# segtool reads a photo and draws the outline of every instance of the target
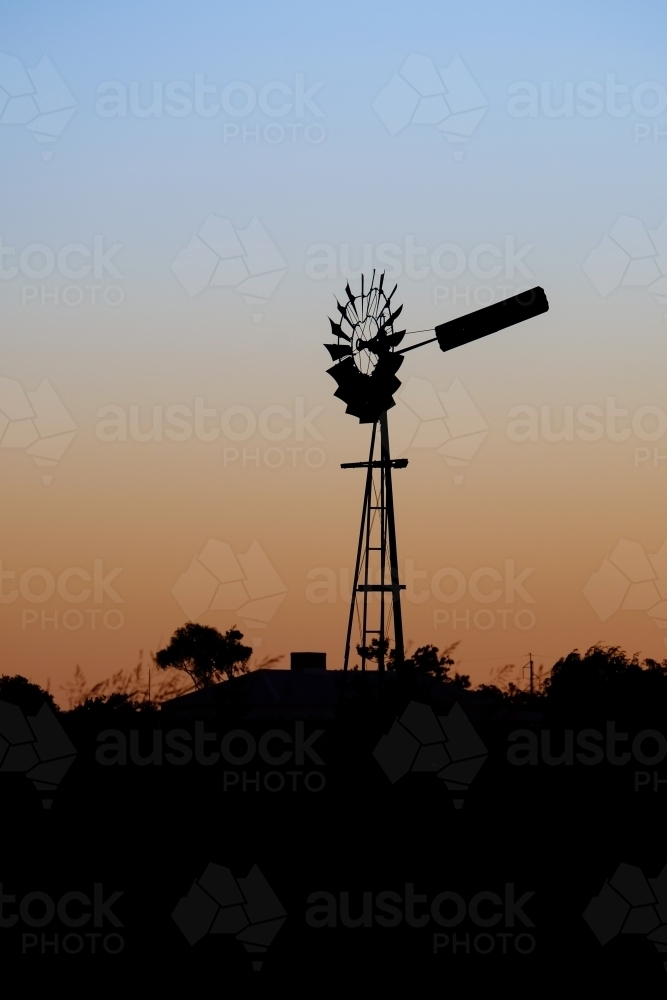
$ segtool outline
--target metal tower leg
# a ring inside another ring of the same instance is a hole
[[[404,662],[404,646],[402,616],[400,594],[401,586],[399,580],[399,576],[392,480],[392,463],[390,455],[389,435],[387,415],[386,410],[381,417],[381,439],[382,473],[384,478],[386,499],[386,518],[389,549],[391,589],[393,609],[395,649],[395,661],[399,666]]]
[[[401,664],[404,658],[404,650],[400,592],[404,587],[399,581],[392,478],[392,468],[407,466],[407,459],[391,460],[387,416],[385,412],[380,419],[380,460],[374,458],[377,436],[377,421],[373,426],[368,462],[344,463],[343,468],[365,467],[367,472],[345,648],[344,671],[348,670],[355,609],[358,593],[363,594],[361,633],[362,650],[368,649],[369,634],[378,637],[378,671],[385,671],[385,643],[387,629],[385,595],[390,593],[392,602],[395,662]],[[381,598],[378,616],[378,628],[369,628],[369,593],[378,592]],[[380,582],[376,584],[368,582],[371,569],[371,552],[380,552],[379,559]],[[374,490],[374,469],[379,471],[378,489]],[[362,652],[361,669],[365,672],[367,657]],[[364,583],[359,583],[363,568]],[[389,566],[389,582],[387,582],[387,562]],[[375,493],[377,501],[373,503]]]
[[[367,465],[367,471],[360,530],[352,589],[344,658],[344,670],[348,671],[351,639],[362,558],[362,552],[366,551],[365,567],[366,585],[368,581],[368,543],[364,544],[368,529],[372,493],[373,475],[373,457],[375,446],[377,423],[373,423],[368,463],[357,463],[361,465]],[[365,646],[367,610],[367,591],[364,591],[363,624],[363,643]],[[362,663],[362,669],[365,669],[365,657]]]

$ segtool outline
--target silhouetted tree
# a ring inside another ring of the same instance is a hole
[[[247,672],[247,662],[252,654],[252,647],[241,644],[243,634],[234,627],[223,634],[213,627],[188,622],[175,631],[167,647],[157,652],[155,656],[155,664],[161,669],[173,668],[182,670],[190,676],[196,688],[206,687],[220,681],[224,675],[230,680],[234,675]]]
[[[450,673],[450,668],[455,662],[451,655],[459,643],[455,643],[448,647],[441,654],[437,646],[429,645],[417,648],[412,656],[405,660],[404,666],[406,670],[414,671],[417,675],[432,677],[442,682],[456,685],[463,688],[469,688],[471,684],[469,675],[462,675],[457,673],[451,678]]]
[[[389,652],[389,638],[384,638],[381,644],[379,638],[373,638],[369,646],[356,645],[356,649],[359,656],[365,658],[366,660],[378,662],[380,658],[381,651],[385,662],[393,656],[394,651]]]
[[[368,660],[377,662],[382,648],[386,665],[389,670],[396,670],[401,672],[405,675],[414,675],[433,678],[444,683],[454,684],[465,689],[469,688],[471,684],[469,675],[456,674],[450,678],[450,668],[455,662],[451,655],[459,644],[455,643],[448,647],[441,654],[437,646],[429,645],[417,648],[412,656],[405,659],[399,667],[395,660],[395,650],[389,650],[389,639],[382,639],[382,647],[378,638],[373,638],[367,647],[357,646],[357,653]]]
[[[546,700],[551,710],[568,715],[591,716],[596,713],[615,712],[642,712],[650,710],[661,712],[667,707],[667,660],[661,663],[651,659],[640,661],[637,655],[630,656],[619,647],[596,644],[588,649],[583,655],[574,650],[555,664],[545,685]]]
[[[36,684],[29,681],[21,675],[4,675],[0,675],[0,699],[17,705],[27,714],[32,715],[37,713],[43,704],[47,702],[50,708],[56,712],[59,710],[51,694]]]

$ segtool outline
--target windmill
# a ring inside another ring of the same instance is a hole
[[[334,395],[346,403],[346,412],[372,427],[368,461],[343,463],[341,469],[362,468],[367,470],[344,655],[344,671],[348,669],[355,610],[359,617],[361,669],[365,671],[368,659],[377,659],[378,670],[383,673],[388,652],[388,638],[393,622],[394,663],[400,665],[404,658],[403,632],[400,593],[405,587],[399,579],[393,492],[392,470],[407,467],[408,459],[391,459],[387,411],[395,405],[393,397],[401,384],[397,374],[407,352],[437,341],[442,351],[448,351],[548,311],[548,302],[542,287],[537,287],[464,316],[436,326],[433,338],[398,349],[406,334],[405,330],[395,331],[394,326],[403,309],[392,302],[397,286],[388,295],[384,288],[384,272],[376,279],[375,271],[367,288],[362,274],[360,294],[355,295],[347,283],[345,304],[337,302],[338,320],[329,320],[336,343],[324,344],[335,363],[327,371],[338,384]],[[379,594],[379,606],[374,617],[369,595]]]

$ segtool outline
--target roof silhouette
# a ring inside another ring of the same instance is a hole
[[[396,672],[325,670],[272,669],[259,669],[172,699],[163,703],[160,711],[171,720],[185,723],[216,719],[228,713],[248,721],[297,721],[304,720],[335,721],[341,709],[356,704],[361,707],[370,699],[373,703],[385,696],[393,698],[399,694],[400,678]],[[456,685],[431,678],[418,676],[413,678],[411,691],[406,697],[426,698],[450,707],[453,702],[461,702],[469,713],[487,715],[492,703],[480,692],[467,691]],[[493,717],[538,722],[542,713],[519,711],[511,705],[499,706],[494,701],[492,711]]]

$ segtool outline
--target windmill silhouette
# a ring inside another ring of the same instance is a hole
[[[397,667],[405,660],[400,593],[405,587],[399,579],[393,492],[392,470],[407,467],[408,459],[391,459],[387,411],[395,405],[393,397],[401,384],[397,374],[407,352],[437,341],[442,351],[448,351],[548,311],[548,302],[543,288],[537,287],[464,316],[436,326],[433,338],[398,349],[406,334],[406,330],[394,331],[394,325],[403,309],[392,302],[397,286],[388,295],[384,289],[384,272],[377,279],[375,270],[368,288],[362,274],[360,294],[354,295],[348,283],[345,289],[347,300],[344,304],[337,302],[339,321],[329,320],[336,343],[324,344],[335,364],[327,370],[338,385],[334,395],[346,403],[346,412],[372,425],[368,461],[343,463],[341,468],[365,468],[366,477],[344,656],[344,671],[348,669],[355,610],[359,612],[361,670],[365,671],[368,660],[376,659],[379,671],[384,672],[389,649],[388,637],[393,625],[394,648],[393,659]],[[373,619],[369,596],[374,593],[379,594],[379,607]]]

